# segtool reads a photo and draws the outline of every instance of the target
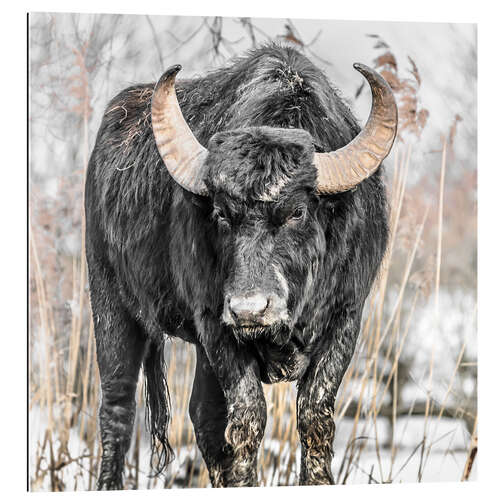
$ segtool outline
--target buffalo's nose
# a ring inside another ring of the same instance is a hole
[[[260,324],[269,303],[269,301],[267,297],[261,294],[251,294],[253,295],[239,296],[234,296],[230,298],[229,304],[229,308],[235,320],[242,326]]]

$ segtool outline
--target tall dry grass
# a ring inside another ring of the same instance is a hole
[[[343,449],[338,446],[334,472],[337,483],[398,481],[408,464],[413,460],[414,481],[423,481],[434,446],[443,439],[443,421],[450,417],[465,418],[473,423],[470,437],[461,454],[456,480],[468,480],[477,451],[476,410],[450,403],[458,371],[464,359],[466,339],[458,353],[443,399],[436,399],[433,388],[435,367],[443,353],[432,350],[425,376],[425,401],[417,400],[417,393],[411,405],[401,400],[401,357],[410,331],[418,320],[414,314],[417,302],[434,299],[436,321],[442,312],[439,306],[443,200],[446,166],[446,142],[443,142],[440,184],[437,200],[427,206],[412,231],[411,242],[407,245],[406,260],[395,299],[388,300],[388,284],[400,235],[401,215],[405,208],[408,171],[411,163],[411,148],[399,145],[396,150],[392,179],[388,183],[391,211],[390,221],[391,233],[387,253],[378,278],[365,307],[364,319],[354,356],[337,397],[336,410],[336,425],[343,430]],[[89,319],[84,260],[75,258],[72,262],[72,309],[70,334],[62,341],[55,327],[53,302],[47,292],[48,286],[41,266],[37,235],[31,228],[30,237],[31,271],[34,287],[30,312],[39,316],[32,322],[30,362],[31,461],[30,482],[32,490],[49,489],[53,491],[95,488],[101,451],[98,438],[99,379],[92,324]],[[177,457],[163,478],[149,477],[149,451],[143,423],[143,380],[141,375],[137,396],[138,406],[136,427],[126,465],[126,487],[131,488],[206,487],[209,483],[207,471],[197,450],[187,411],[194,372],[195,358],[192,346],[173,339],[167,346],[168,376],[174,414],[170,430],[170,438]],[[266,432],[259,459],[261,485],[296,484],[299,445],[296,423],[294,385],[283,383],[264,387],[269,416]],[[427,296],[423,286],[410,286],[410,279],[429,213],[436,210],[439,219],[433,294]],[[419,436],[410,455],[401,445],[405,440],[412,418],[420,419]],[[369,471],[362,467],[369,447],[372,458]],[[437,322],[430,334],[434,339],[440,334]],[[443,457],[455,451],[451,447],[441,451]]]

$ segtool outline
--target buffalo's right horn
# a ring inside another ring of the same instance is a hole
[[[176,65],[169,68],[158,81],[153,92],[151,108],[151,116],[153,132],[158,150],[170,174],[177,183],[187,190],[196,194],[207,196],[208,192],[204,181],[205,173],[205,161],[208,151],[198,142],[185,120],[180,109],[176,95],[175,86],[175,77],[181,69],[181,65]]]

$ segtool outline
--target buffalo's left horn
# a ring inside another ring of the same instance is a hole
[[[175,77],[181,69],[181,65],[176,65],[169,68],[158,81],[153,92],[151,108],[151,116],[153,132],[158,150],[170,174],[177,183],[187,190],[193,193],[206,196],[208,192],[204,181],[205,173],[204,167],[207,150],[198,142],[185,120],[180,109],[176,95],[175,86]]]
[[[389,153],[397,133],[398,114],[395,98],[391,89],[382,76],[374,70],[362,64],[356,63],[353,67],[362,74],[369,82],[372,94],[372,105],[369,118],[363,130],[347,145],[335,151],[326,153],[314,153],[314,163],[318,171],[317,178],[317,190],[319,194],[331,194],[349,190],[374,173],[384,159]]]

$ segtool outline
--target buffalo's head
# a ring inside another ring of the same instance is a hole
[[[166,71],[156,85],[152,101],[152,124],[158,150],[174,180],[186,190],[211,199],[213,207],[212,220],[217,227],[219,252],[218,264],[225,279],[222,320],[234,329],[239,338],[252,339],[264,333],[271,334],[276,341],[282,339],[299,318],[315,279],[319,264],[325,251],[325,236],[316,212],[319,196],[341,192],[351,189],[374,172],[392,148],[397,126],[397,109],[393,94],[386,82],[378,73],[363,65],[354,66],[366,77],[372,89],[372,109],[366,126],[355,139],[341,149],[327,153],[315,153],[312,138],[306,130],[263,127],[249,127],[216,133],[210,140],[207,149],[200,145],[183,118],[176,96],[174,82],[180,66],[175,66]]]
[[[313,164],[314,150],[311,136],[305,130],[256,127],[218,133],[211,138],[208,146],[206,187],[213,202],[213,218],[219,233],[220,263],[226,274],[223,321],[236,329],[240,336],[254,337],[266,330],[276,337],[286,333],[296,320],[313,279],[318,260],[324,249],[324,238],[316,217],[316,170]]]

